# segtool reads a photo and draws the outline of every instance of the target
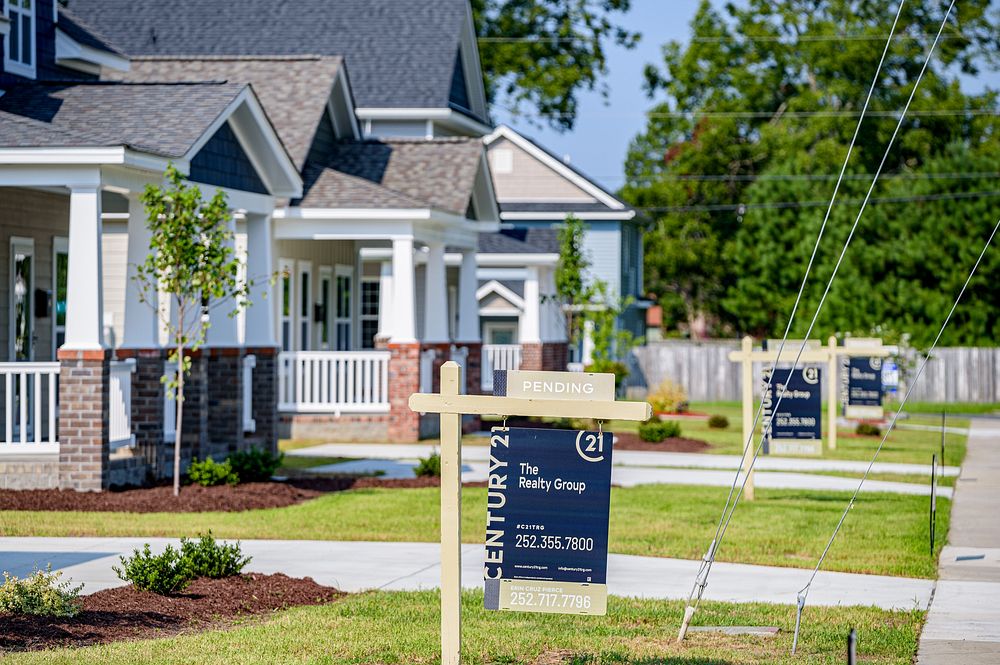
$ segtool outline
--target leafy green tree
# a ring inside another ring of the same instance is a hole
[[[778,334],[783,331],[828,201],[898,5],[869,0],[749,0],[717,10],[705,0],[694,17],[689,44],[667,43],[662,65],[646,68],[647,90],[655,101],[645,129],[632,143],[626,165],[627,182],[622,196],[654,218],[654,228],[646,237],[647,287],[659,296],[670,325],[692,332]],[[995,144],[998,126],[995,114],[961,113],[966,109],[997,110],[995,94],[964,94],[954,77],[956,69],[972,74],[982,67],[995,67],[1000,36],[986,0],[975,0],[958,5],[919,89],[874,197],[911,199],[924,186],[954,190],[980,186],[969,180],[931,178],[947,165],[937,159],[963,146],[982,158],[985,172],[997,172],[1000,160],[984,146]],[[891,133],[924,59],[924,55],[945,11],[940,2],[909,0],[905,7],[850,163],[849,170],[812,275],[800,321],[805,328]],[[910,246],[930,239],[911,232],[915,221],[911,202],[886,202],[868,209],[820,322],[822,333],[854,329],[882,321],[899,298],[876,298],[887,286],[885,276],[868,268],[875,249],[863,250],[872,227],[894,228],[895,236],[884,239],[901,258],[930,250]],[[972,205],[967,198],[940,202],[941,214]],[[955,248],[941,259],[956,267],[961,255]],[[955,172],[969,171],[960,164],[951,163]]]
[[[558,231],[560,250],[554,276],[556,293],[554,297],[563,310],[565,319],[567,338],[571,343],[575,343],[581,335],[585,308],[591,303],[594,293],[594,285],[588,284],[586,273],[590,266],[590,261],[583,244],[586,227],[583,221],[575,216],[569,215]],[[551,297],[549,293],[542,297]]]
[[[176,316],[160,313],[172,346],[169,363],[178,368],[177,374],[169,373],[161,379],[176,400],[176,414],[173,471],[173,490],[175,496],[179,495],[185,376],[191,369],[191,357],[188,352],[196,350],[203,344],[210,322],[207,313],[211,306],[229,302],[237,306],[229,315],[234,316],[240,307],[247,305],[247,281],[239,279],[240,262],[233,251],[233,232],[230,227],[231,218],[225,194],[219,189],[209,201],[204,201],[198,187],[185,184],[179,171],[171,165],[165,175],[166,187],[147,185],[142,197],[152,235],[149,254],[143,264],[137,266],[135,278],[143,301],[159,311],[159,291],[169,295]]]
[[[581,91],[599,89],[606,99],[610,91],[602,79],[608,74],[606,47],[610,43],[633,49],[640,36],[615,24],[614,18],[630,10],[631,0],[473,0],[472,4],[488,96],[494,104],[502,100],[516,115],[525,106],[533,107],[553,127],[560,130],[573,129],[578,106],[578,96]]]

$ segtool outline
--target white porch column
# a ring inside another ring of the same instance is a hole
[[[382,261],[380,265],[379,298],[379,324],[377,336],[380,338],[391,338],[393,334],[393,320],[394,318],[392,309],[393,297],[393,280],[392,263],[388,261]]]
[[[432,242],[427,244],[429,249],[426,267],[424,321],[424,329],[423,342],[449,342],[448,319],[448,307],[446,269],[444,257],[444,244],[439,242]]]
[[[103,338],[102,247],[101,194],[99,186],[75,186],[71,188],[69,226],[66,331],[64,348],[74,350],[99,350],[104,348]]]
[[[459,279],[458,308],[458,325],[456,339],[463,342],[480,342],[480,333],[479,310],[476,294],[478,283],[476,272],[476,253],[472,250],[462,251]]]
[[[392,270],[393,302],[392,317],[394,321],[392,328],[392,341],[398,343],[416,343],[415,309],[415,281],[413,248],[414,244],[412,236],[393,238]]]
[[[234,347],[239,346],[238,324],[237,317],[231,315],[236,308],[237,304],[232,298],[224,298],[220,300],[211,300],[209,309],[210,325],[206,334],[206,346],[223,347]],[[227,223],[228,228],[231,235],[226,244],[235,255],[235,221],[231,216]]]
[[[159,294],[156,290],[144,293],[134,278],[137,273],[137,267],[144,263],[149,253],[152,234],[148,226],[144,205],[140,199],[138,192],[130,192],[128,196],[127,261],[123,340],[121,346],[125,348],[140,348],[147,349],[159,347]]]
[[[245,324],[244,345],[249,346],[268,347],[277,345],[275,318],[275,290],[271,283],[272,274],[274,270],[272,250],[273,245],[272,222],[269,215],[248,213],[246,218],[247,240],[247,257],[246,272],[248,280],[254,282],[254,286],[249,290],[249,299],[252,304],[245,310]]]
[[[555,273],[554,267],[540,268],[540,296],[542,301],[540,305],[541,329],[541,337],[543,341],[552,342],[566,342],[565,326],[559,304],[556,298]]]
[[[539,284],[540,280],[539,269],[535,266],[527,266],[526,271],[526,276],[524,284],[524,296],[525,308],[520,318],[519,331],[519,340],[521,344],[541,342],[540,295]]]

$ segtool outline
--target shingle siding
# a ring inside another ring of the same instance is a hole
[[[449,101],[452,105],[460,109],[468,112],[471,108],[465,76],[464,70],[462,64],[462,54],[460,48],[456,53],[452,77]]]
[[[191,161],[190,179],[195,182],[262,194],[269,193],[227,121],[202,148]]]

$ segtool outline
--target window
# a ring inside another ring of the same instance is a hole
[[[299,300],[300,304],[299,311],[299,350],[310,350],[310,332],[312,324],[311,262],[299,261]]]
[[[288,351],[292,350],[292,321],[291,316],[292,312],[293,282],[293,262],[289,259],[281,259],[279,263],[280,271],[282,273],[281,282],[281,347],[283,351]]]
[[[342,351],[351,350],[352,284],[353,269],[348,266],[336,266],[336,308],[335,312],[336,350]]]
[[[56,351],[65,343],[65,333],[66,311],[68,280],[68,239],[64,237],[55,237],[54,242],[54,257],[52,310],[53,332],[53,347],[52,358],[56,358]]]
[[[33,359],[34,325],[33,299],[34,293],[34,246],[33,239],[11,237],[11,249],[10,282],[9,290],[10,298],[10,330],[9,359],[15,361],[29,361]]]
[[[361,336],[361,346],[365,349],[371,349],[375,347],[375,338],[379,331],[379,318],[380,284],[379,278],[363,278],[361,282],[361,305],[360,314]]]
[[[513,172],[513,150],[506,148],[496,148],[491,151],[491,166],[494,174],[508,174]]]
[[[319,270],[319,291],[319,295],[320,317],[317,323],[320,347],[324,350],[329,350],[331,346],[330,321],[332,301],[332,269],[328,266],[321,266]]]
[[[4,55],[5,70],[10,73],[34,78],[36,74],[35,55],[35,0],[7,0],[7,16],[10,21],[10,31],[6,39],[6,47]]]

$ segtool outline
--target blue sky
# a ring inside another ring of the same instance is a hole
[[[608,55],[610,97],[606,103],[598,92],[581,94],[577,122],[573,131],[563,134],[546,127],[540,127],[523,118],[514,119],[503,109],[494,106],[493,113],[495,122],[508,124],[541,143],[558,155],[569,155],[573,165],[612,191],[623,185],[623,164],[630,140],[644,128],[644,112],[652,103],[642,91],[642,71],[646,63],[660,63],[660,46],[670,40],[685,40],[689,33],[689,24],[701,0],[632,0],[633,9],[620,20],[625,27],[642,33],[642,40],[634,50],[610,47]],[[965,87],[971,91],[979,91],[987,84],[994,88],[1000,87],[1000,75],[992,72],[978,81],[964,80]],[[722,0],[717,0],[716,5],[723,6]]]

